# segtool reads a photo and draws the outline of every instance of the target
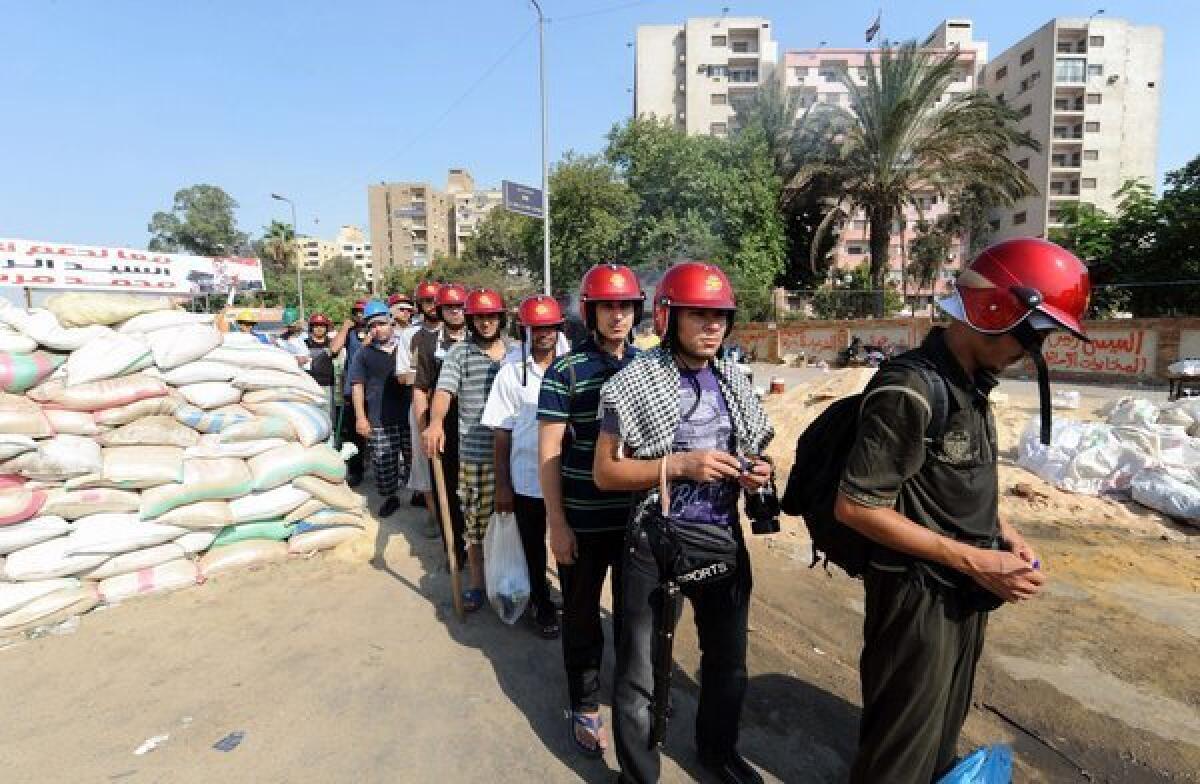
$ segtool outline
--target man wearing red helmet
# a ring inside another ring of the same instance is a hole
[[[701,682],[695,734],[701,764],[724,783],[759,784],[763,779],[737,752],[740,717],[747,685],[746,650],[752,576],[737,509],[741,490],[756,491],[770,483],[773,468],[760,457],[774,434],[748,380],[733,361],[721,357],[722,344],[732,326],[736,304],[732,286],[718,266],[684,261],[665,272],[654,295],[654,322],[662,345],[645,352],[607,382],[601,390],[602,425],[595,452],[595,480],[603,490],[640,492],[627,532],[619,606],[623,626],[618,641],[613,707],[617,752],[622,781],[644,784],[659,781],[659,751],[668,711],[670,663],[655,655],[665,650],[681,610],[679,592],[691,601],[701,649]]]
[[[627,342],[631,329],[640,319],[644,297],[635,274],[626,265],[597,264],[585,273],[580,286],[580,305],[589,334],[569,354],[555,361],[545,374],[539,397],[539,469],[552,551],[557,563],[563,597],[562,642],[570,705],[571,728],[578,750],[587,755],[600,756],[608,745],[599,710],[600,675],[604,641],[600,612],[601,593],[608,572],[612,574],[615,637],[620,638],[621,615],[616,609],[625,522],[633,498],[629,493],[602,492],[592,479],[593,454],[599,425],[597,410],[600,386],[635,357],[638,351]]]
[[[406,294],[398,293],[388,297],[387,303],[397,329],[401,330],[408,327],[412,320],[414,308],[413,303]]]
[[[335,360],[338,352],[334,350],[334,339],[328,332],[333,323],[324,313],[315,313],[308,318],[308,335],[303,339],[307,352],[301,363],[308,373],[326,393],[326,400],[330,399],[335,377]]]
[[[530,579],[530,617],[543,638],[552,639],[559,635],[557,611],[551,600],[546,575],[546,509],[538,475],[538,400],[544,373],[557,354],[564,316],[556,300],[546,295],[534,295],[522,301],[518,310],[518,321],[524,332],[521,352],[510,355],[497,375],[483,413],[482,424],[493,429],[495,436],[494,460],[496,476],[495,508],[498,513],[514,512],[520,532]]]
[[[438,324],[438,329],[418,331],[411,339],[412,362],[416,370],[413,385],[413,411],[418,433],[423,434],[429,423],[430,408],[445,356],[453,347],[468,337],[464,310],[468,293],[461,284],[437,284],[433,310]],[[460,566],[467,563],[462,507],[457,501],[458,467],[458,426],[457,401],[452,401],[444,421],[445,441],[442,462],[455,548]],[[425,534],[431,538],[441,537],[441,528],[432,520],[437,511],[436,486],[431,480],[429,461],[426,456],[424,472],[427,506],[431,515],[430,525]],[[425,457],[423,437],[418,437],[416,441]]]
[[[502,334],[506,316],[504,301],[498,292],[488,289],[478,289],[468,294],[465,305],[466,324],[471,338],[453,347],[445,356],[430,409],[429,424],[423,434],[423,446],[428,455],[441,454],[445,446],[444,423],[452,402],[457,402],[459,443],[458,497],[464,520],[471,585],[463,593],[463,608],[469,612],[479,610],[484,604],[484,570],[482,544],[494,507],[495,488],[494,433],[481,420],[487,399],[508,349]]]
[[[920,347],[880,369],[863,394],[857,438],[849,453],[834,512],[837,518],[873,542],[865,574],[864,646],[859,666],[863,698],[859,750],[850,775],[853,782],[925,783],[940,778],[954,765],[958,736],[970,706],[976,667],[983,648],[988,612],[1005,603],[1037,597],[1046,579],[1036,555],[1014,527],[999,514],[996,434],[988,399],[999,373],[1028,353],[1039,367],[1043,400],[1043,426],[1049,428],[1048,384],[1040,351],[1046,334],[1060,328],[1086,340],[1082,323],[1089,292],[1088,271],[1074,256],[1050,242],[1019,238],[985,249],[958,277],[953,294],[937,303],[953,320],[947,328],[934,327]]]
[[[417,286],[414,295],[418,311],[409,326],[400,332],[401,351],[405,353],[407,364],[414,369],[418,366],[417,334],[429,333],[430,339],[441,330],[441,322],[438,314],[437,299],[439,284],[426,280]],[[412,460],[407,488],[413,491],[411,502],[413,506],[425,506],[432,510],[433,501],[429,459],[422,450],[417,412],[415,384],[415,371],[403,380],[412,388],[413,402],[409,410],[410,449]],[[426,538],[437,538],[441,531],[431,515],[427,521],[425,532]]]

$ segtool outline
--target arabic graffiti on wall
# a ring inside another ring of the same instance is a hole
[[[835,359],[837,354],[846,344],[845,330],[834,328],[805,328],[785,331],[781,337],[782,349],[784,353],[795,354],[801,354],[809,358],[819,358],[829,360]]]
[[[1091,343],[1085,343],[1063,332],[1053,333],[1045,342],[1044,355],[1049,369],[1070,372],[1085,372],[1134,377],[1154,375],[1156,369],[1157,333],[1152,330],[1140,328],[1123,329],[1095,329],[1090,331]]]
[[[912,343],[908,326],[898,326],[884,327],[880,326],[861,330],[851,329],[851,335],[861,337],[864,346],[869,346],[894,351],[899,348],[911,348]]]

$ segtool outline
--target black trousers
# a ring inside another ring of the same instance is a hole
[[[614,616],[614,635],[618,643],[622,635],[622,619],[620,611],[621,561],[625,535],[623,531],[592,533],[576,532],[578,554],[573,564],[557,564],[563,598],[562,637],[563,654],[571,709],[575,711],[594,712],[598,710],[600,699],[600,675],[604,642],[600,611],[601,594],[606,576],[611,569]]]
[[[351,398],[347,396],[342,400],[343,410],[341,414],[341,428],[339,437],[340,443],[353,442],[358,449],[358,454],[346,461],[348,475],[360,477],[364,474],[364,461],[367,450],[366,440],[356,432],[356,415]]]
[[[682,591],[692,604],[700,651],[700,696],[695,729],[695,745],[704,752],[720,758],[737,750],[740,718],[748,681],[746,662],[749,605],[753,582],[749,557],[739,532],[737,570],[733,576],[710,584],[689,586]],[[651,702],[654,687],[653,662],[655,632],[661,613],[662,577],[644,531],[638,530],[625,553],[621,601],[622,635],[618,641],[613,715],[617,757],[625,780],[645,784],[660,780],[659,750],[648,747],[652,721]],[[676,621],[683,606],[676,606]]]
[[[859,750],[851,772],[851,783],[885,782],[900,784],[929,784],[954,766],[958,737],[970,707],[976,668],[984,642],[988,614],[974,608],[966,596],[915,572],[891,572],[869,568],[864,577],[866,591],[863,650],[860,665],[863,700]]]
[[[530,606],[535,613],[544,613],[552,608],[547,580],[546,511],[544,500],[514,493],[514,512],[520,534],[530,581]]]
[[[405,477],[410,471],[413,464],[412,445],[413,434],[410,429],[409,411],[412,400],[412,385],[400,385],[400,393],[401,409],[399,413],[400,439],[400,448],[406,468]]]
[[[460,566],[466,562],[465,520],[458,494],[458,477],[459,471],[457,431],[452,442],[448,433],[441,460],[447,494],[447,506],[450,515],[455,551]],[[440,509],[440,501],[432,461],[430,461],[430,484],[435,501]],[[431,510],[436,520],[440,521],[440,510]],[[439,533],[442,531],[439,521]]]

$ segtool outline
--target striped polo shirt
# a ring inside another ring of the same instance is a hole
[[[627,492],[605,492],[598,489],[593,480],[593,463],[596,441],[600,428],[599,407],[600,389],[611,376],[624,367],[639,353],[633,345],[626,346],[623,358],[619,359],[604,351],[589,336],[571,353],[556,360],[547,370],[543,379],[538,404],[538,421],[568,423],[561,468],[563,504],[568,523],[576,532],[599,532],[623,530],[635,495]]]
[[[465,463],[493,463],[494,436],[492,429],[483,425],[481,421],[484,408],[494,380],[503,363],[503,357],[499,360],[493,360],[477,346],[474,340],[468,339],[455,345],[446,353],[437,382],[436,389],[446,391],[455,396],[458,408],[459,438],[459,461]]]

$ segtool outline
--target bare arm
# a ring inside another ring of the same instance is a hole
[[[742,475],[739,458],[719,450],[700,450],[670,454],[664,458],[653,459],[621,458],[619,454],[620,446],[617,435],[601,431],[596,444],[593,469],[595,483],[601,490],[616,491],[636,491],[648,489],[658,484],[661,460],[665,460],[667,480],[686,478],[701,482],[711,482],[726,479],[739,479]]]
[[[494,465],[496,485],[495,505],[497,513],[509,513],[513,511],[513,498],[514,492],[511,478],[510,463],[512,432],[501,428],[495,428],[494,433]]]
[[[561,464],[563,440],[567,426],[565,422],[542,422],[538,426],[539,448],[539,478],[546,509],[546,517],[552,553],[559,564],[572,564],[577,554],[577,543],[573,532],[566,520],[561,483]]]
[[[337,355],[344,347],[350,331],[352,327],[352,322],[346,320],[338,332],[332,338],[330,346],[331,355]]]
[[[429,399],[428,392],[422,388],[414,386],[413,391],[412,406],[416,424],[418,428],[418,432],[423,431],[427,424],[427,417],[429,410]]]
[[[454,396],[449,391],[438,389],[434,393],[429,413],[429,423],[423,434],[423,446],[428,456],[441,455],[445,445],[444,420]]]
[[[351,390],[351,396],[356,418],[361,421],[366,421],[367,417],[365,409],[365,400],[364,385],[361,383],[353,383]]]

